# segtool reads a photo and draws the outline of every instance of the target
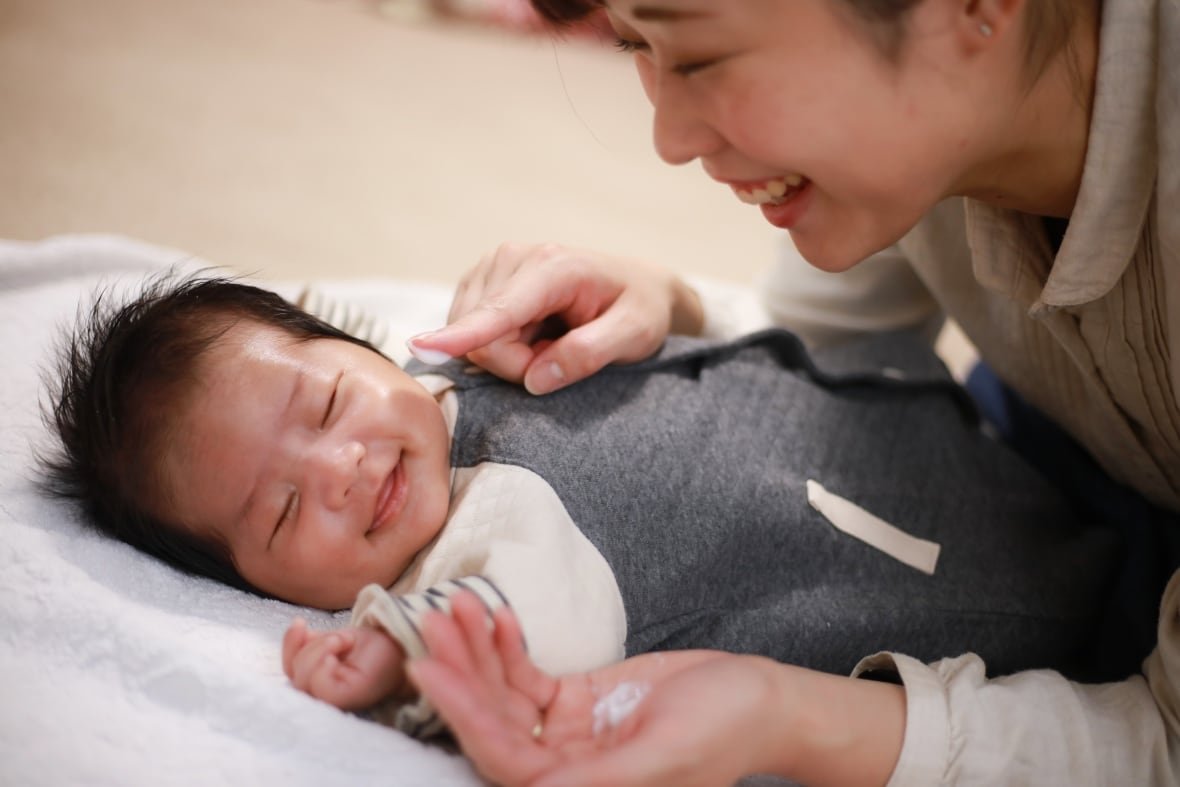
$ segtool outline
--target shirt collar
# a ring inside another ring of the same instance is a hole
[[[1031,270],[1047,277],[1034,310],[1079,305],[1102,297],[1114,287],[1134,257],[1153,194],[1157,167],[1156,136],[1154,118],[1156,67],[1155,1],[1107,0],[1103,5],[1094,100],[1082,180],[1078,197],[1061,245],[1054,259],[1039,218],[967,200],[968,239],[975,259],[975,274],[981,284],[1002,292],[1013,293],[1021,276]]]

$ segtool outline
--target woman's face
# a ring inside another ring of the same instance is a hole
[[[708,175],[732,188],[739,199],[757,204],[768,222],[790,231],[798,250],[813,264],[824,270],[841,271],[901,238],[935,202],[961,188],[974,138],[971,91],[966,90],[960,19],[951,3],[927,0],[912,10],[895,59],[888,58],[873,37],[874,29],[842,0],[609,0],[608,14],[624,49],[633,49],[639,76],[654,107],[654,143],[661,158],[676,165],[699,159]]]

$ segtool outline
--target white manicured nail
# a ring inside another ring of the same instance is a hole
[[[531,394],[543,394],[554,390],[562,385],[565,380],[565,375],[559,364],[551,361],[539,367],[537,371],[527,377],[525,381],[525,387]]]
[[[415,345],[412,339],[407,342],[407,347],[412,355],[420,361],[429,365],[442,365],[453,359],[453,357],[442,351],[426,348],[422,348]]]

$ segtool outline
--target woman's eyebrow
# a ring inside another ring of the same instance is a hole
[[[646,5],[639,5],[632,9],[631,14],[636,20],[654,22],[671,22],[699,18],[706,15],[703,11],[687,10],[669,7]]]

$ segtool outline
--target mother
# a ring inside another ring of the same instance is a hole
[[[897,653],[871,655],[857,671],[890,674],[901,684],[828,676],[741,656],[674,654],[555,682],[531,671],[501,638],[494,652],[475,629],[435,620],[442,659],[419,664],[414,671],[484,772],[502,781],[562,784],[722,784],[751,771],[771,771],[812,783],[1167,784],[1180,782],[1180,579],[1172,576],[1180,533],[1180,225],[1180,2],[1163,0],[607,0],[605,9],[655,108],[654,137],[659,156],[673,165],[700,159],[705,171],[786,231],[805,260],[833,277],[782,261],[767,302],[782,321],[827,340],[836,329],[893,327],[926,319],[934,306],[961,324],[987,364],[971,386],[1002,434],[1075,499],[1086,517],[1101,517],[1124,532],[1128,554],[1108,615],[1129,626],[1095,644],[1100,673],[1121,682],[1086,686],[1045,671],[986,680],[984,664],[971,654],[926,666]],[[708,330],[709,305],[675,275],[649,265],[558,247],[503,246],[465,277],[446,329],[414,339],[415,348],[469,358],[539,394],[578,380],[607,364],[649,355],[669,333]],[[605,738],[569,730],[576,682],[615,680],[641,674],[652,690],[627,723]],[[599,9],[593,0],[533,0],[554,21],[572,21]],[[537,330],[551,316],[569,329],[553,341]],[[532,711],[505,713],[495,706],[505,698]],[[544,735],[529,735],[539,712]]]

